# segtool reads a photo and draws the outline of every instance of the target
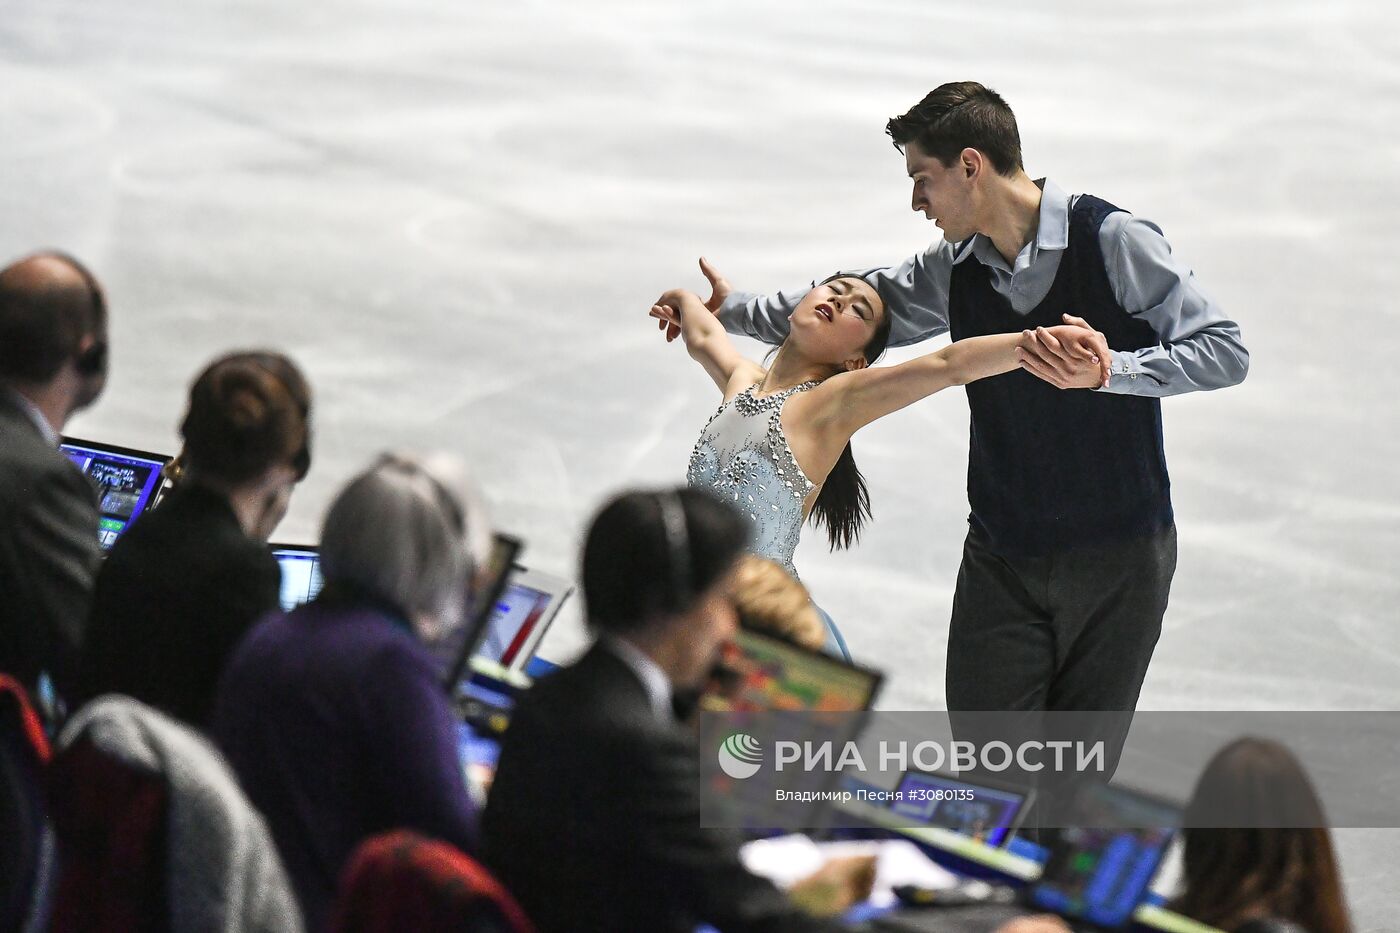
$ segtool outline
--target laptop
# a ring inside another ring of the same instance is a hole
[[[781,711],[846,713],[867,711],[873,703],[883,683],[882,673],[756,630],[740,629],[733,640],[724,646],[720,660],[721,674],[701,698],[700,708],[707,711],[728,713]]]
[[[283,610],[289,612],[298,606],[311,601],[319,594],[324,584],[320,567],[319,549],[314,546],[273,543],[269,546],[281,569],[280,602]]]
[[[518,539],[498,532],[493,534],[491,550],[480,573],[475,591],[478,595],[468,607],[466,619],[463,624],[433,646],[444,682],[449,690],[461,679],[472,656],[476,651],[490,623],[493,611],[504,593],[524,544]]]
[[[1055,912],[1079,928],[1114,930],[1127,927],[1147,895],[1152,880],[1170,844],[1181,815],[1179,806],[1121,786],[1091,785],[1085,788],[1080,800],[1081,811],[1098,825],[1062,829],[1050,849],[1049,857],[1039,878],[1014,896],[1005,889],[992,889],[991,898],[1003,903],[958,907],[902,908],[873,922],[877,930],[910,932],[973,933],[993,930],[1010,919],[1036,912]],[[1013,896],[1017,903],[1004,903]]]
[[[767,732],[784,740],[819,745],[828,741],[838,749],[858,734],[883,684],[883,673],[752,629],[741,629],[722,652],[718,673],[699,701],[700,711],[726,715],[700,718],[700,747],[714,747],[737,726],[764,743]],[[797,799],[811,801],[811,805],[784,805],[779,813],[773,809],[773,791],[762,782],[746,783],[717,775],[714,788],[743,835],[750,837],[769,835],[778,830],[815,829],[823,826],[828,805],[821,793],[831,789],[842,775],[836,769],[798,769],[785,773],[782,789],[798,793]]]
[[[166,455],[71,437],[64,437],[59,447],[98,486],[100,515],[98,534],[99,542],[104,551],[109,550],[121,534],[143,513],[153,507],[164,484],[164,470],[172,458]]]
[[[531,684],[526,670],[550,625],[573,591],[572,583],[562,578],[514,563],[498,597],[491,605],[477,638],[464,644],[448,687],[464,720],[481,731],[498,734],[504,731],[517,693]]]
[[[977,781],[914,769],[906,772],[897,788],[898,796],[888,809],[893,818],[925,826],[948,829],[991,846],[1001,846],[1009,842],[1028,810],[1034,793],[1032,789],[992,784],[980,777]]]

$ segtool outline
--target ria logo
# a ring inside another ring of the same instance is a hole
[[[729,777],[742,780],[753,776],[761,767],[763,755],[761,746],[757,739],[745,733],[734,733],[724,740],[719,749],[718,758],[721,769]]]

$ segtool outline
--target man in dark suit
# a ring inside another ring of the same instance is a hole
[[[61,695],[72,686],[76,656],[81,644],[99,551],[96,490],[57,446],[66,419],[95,400],[106,384],[107,330],[105,304],[99,284],[78,261],[59,254],[41,253],[22,259],[0,271],[0,672],[9,673],[33,690],[42,672],[48,672]]]
[[[520,701],[504,740],[496,776],[483,819],[485,859],[542,931],[693,931],[703,921],[726,931],[783,931],[840,929],[834,923],[817,919],[742,865],[734,837],[701,826],[697,751],[673,713],[673,693],[697,686],[714,666],[719,646],[735,632],[736,616],[729,590],[747,532],[739,515],[700,491],[625,494],[603,509],[588,532],[583,561],[583,588],[597,643],[577,663],[542,679]],[[835,861],[794,890],[795,899],[837,912],[869,894],[874,864],[866,858]]]

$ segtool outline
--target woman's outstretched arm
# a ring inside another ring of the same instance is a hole
[[[830,426],[839,432],[853,434],[861,427],[945,388],[1012,371],[1023,366],[1018,346],[1030,332],[975,337],[957,341],[935,352],[895,366],[862,369],[832,376],[820,389],[826,389],[821,407]],[[1092,344],[1096,332],[1086,327],[1062,325],[1039,330],[1071,352],[1099,364],[1107,377],[1107,361],[1101,359]]]
[[[725,391],[738,373],[751,381],[761,378],[762,367],[742,356],[718,320],[695,293],[679,289],[665,293],[650,310],[650,316],[679,326],[689,355],[702,366],[721,390]]]

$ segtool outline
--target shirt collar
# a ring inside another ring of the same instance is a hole
[[[8,390],[10,394],[19,408],[33,423],[41,435],[50,446],[58,447],[61,441],[61,436],[50,424],[36,405],[29,399],[18,391]]]
[[[1068,244],[1070,212],[1070,196],[1047,177],[1035,181],[1042,191],[1037,230],[1033,239],[1017,258],[1017,270],[1032,263],[1040,250],[1065,250]],[[960,263],[970,255],[975,255],[977,259],[985,264],[1005,267],[1006,263],[990,239],[981,233],[954,245],[954,264]],[[1022,256],[1026,261],[1020,262]]]
[[[657,663],[623,637],[605,637],[604,644],[631,669],[641,683],[658,720],[668,723],[674,716],[672,705],[672,688],[669,678]]]

